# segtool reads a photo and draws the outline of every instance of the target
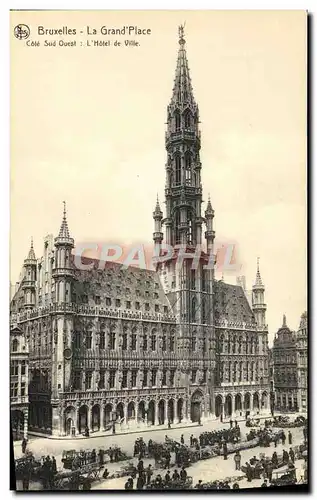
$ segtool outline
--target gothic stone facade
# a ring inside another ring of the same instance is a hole
[[[274,371],[274,383],[276,402],[276,408],[283,411],[288,410],[292,410],[307,411],[307,385],[308,381],[307,360],[307,313],[302,313],[299,329],[297,333],[292,331],[287,327],[285,315],[283,319],[283,324],[276,334],[274,341],[273,351]]]
[[[166,150],[166,212],[164,220],[158,200],[154,212],[154,246],[159,253],[164,242],[173,248],[172,256],[157,264],[156,272],[108,263],[104,266],[95,261],[89,261],[92,266],[89,270],[78,269],[73,258],[74,241],[69,233],[65,210],[59,234],[54,240],[52,236],[45,238],[44,257],[37,261],[32,247],[24,265],[23,275],[11,305],[12,317],[27,336],[30,350],[30,428],[59,435],[82,433],[86,425],[93,431],[107,429],[112,419],[124,427],[165,424],[169,421],[195,421],[227,415],[237,415],[246,410],[258,412],[267,409],[269,392],[268,371],[268,332],[265,320],[264,288],[258,267],[251,307],[241,286],[227,284],[214,278],[213,259],[215,233],[213,229],[214,210],[209,199],[203,218],[200,149],[199,110],[193,96],[183,33],[180,32],[179,47],[173,93],[167,112]],[[196,260],[196,248],[204,248]],[[179,259],[181,252],[187,253],[186,259]],[[162,230],[165,225],[165,240]]]
[[[12,323],[10,331],[10,394],[11,416],[11,426],[13,437],[13,439],[18,440],[24,437],[27,438],[28,428],[28,409],[29,404],[28,399],[28,364],[29,360],[28,345],[27,341],[22,329],[19,328],[16,324]]]

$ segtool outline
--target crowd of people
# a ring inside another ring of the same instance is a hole
[[[231,425],[230,429],[224,429],[216,431],[203,432],[199,437],[200,446],[212,446],[218,444],[225,443],[223,442],[230,443],[228,442],[235,443],[239,442],[241,434],[240,428],[236,420],[235,425]],[[197,440],[191,436],[192,441]]]
[[[151,464],[148,467],[144,468],[144,464],[142,459],[140,459],[137,466],[137,472],[128,478],[125,484],[125,490],[130,490],[137,489],[135,490],[152,489],[156,490],[169,489],[184,489],[188,477],[184,466],[178,471],[177,467],[172,474],[168,468],[166,475],[158,474],[153,479],[153,470]]]

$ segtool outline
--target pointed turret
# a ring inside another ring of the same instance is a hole
[[[33,245],[33,237],[31,237],[31,244],[27,259],[30,260],[36,260],[36,258]]]
[[[160,245],[162,242],[163,238],[163,234],[161,230],[162,228],[162,224],[163,212],[162,212],[160,207],[158,195],[157,194],[157,199],[155,208],[153,213],[154,225],[154,229],[153,238],[155,245]]]
[[[27,257],[24,261],[24,276],[22,288],[24,292],[24,308],[31,309],[35,307],[35,303],[36,299],[35,297],[36,277],[36,273],[37,263],[33,245],[33,239],[31,236],[31,243],[29,251]]]
[[[286,316],[284,313],[283,318],[282,328],[287,328]]]
[[[264,328],[266,324],[265,311],[266,313],[266,305],[264,302],[264,294],[265,288],[261,277],[259,263],[259,257],[257,260],[257,267],[255,283],[252,288],[252,307],[257,324],[260,328]]]
[[[207,206],[205,212],[206,229],[205,236],[207,244],[207,253],[209,253],[213,251],[213,245],[215,237],[215,232],[213,229],[213,225],[214,211],[211,204],[210,195],[208,195],[208,199]]]
[[[71,287],[72,279],[74,276],[74,272],[72,264],[71,253],[74,246],[74,239],[70,237],[67,220],[66,209],[66,203],[63,201],[64,207],[63,212],[63,216],[59,234],[54,240],[55,248],[55,253],[53,275],[56,285],[56,302],[71,302]]]
[[[62,221],[59,233],[59,238],[64,238],[69,239],[70,237],[67,220],[66,213],[66,203],[64,200],[63,205],[64,203],[63,216]]]

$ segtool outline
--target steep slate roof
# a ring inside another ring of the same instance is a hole
[[[228,284],[221,281],[214,281],[214,310],[215,320],[218,321],[226,319],[230,321],[244,322],[251,323],[255,321],[253,313],[245,294],[241,286]]]
[[[117,308],[115,304],[115,299],[121,299],[121,304],[120,308],[126,309],[126,302],[130,300],[130,310],[136,311],[136,302],[139,302],[141,311],[145,312],[145,303],[149,304],[148,313],[155,313],[155,305],[159,305],[159,312],[164,314],[164,306],[168,307],[166,312],[170,313],[170,307],[157,273],[154,271],[132,267],[124,267],[121,263],[108,262],[99,270],[99,260],[89,259],[83,259],[85,264],[90,263],[94,263],[94,268],[88,271],[84,270],[75,269],[74,293],[76,302],[81,303],[88,300],[88,305],[96,305],[95,297],[100,297],[100,305],[104,307],[109,307],[106,303],[107,298],[111,298],[111,308]]]

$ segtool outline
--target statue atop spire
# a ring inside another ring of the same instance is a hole
[[[179,36],[179,43],[180,45],[184,45],[186,43],[184,37],[184,32],[185,22],[184,24],[179,26],[178,28]]]
[[[283,328],[287,328],[286,317],[285,313],[283,316],[283,322],[282,326]]]

